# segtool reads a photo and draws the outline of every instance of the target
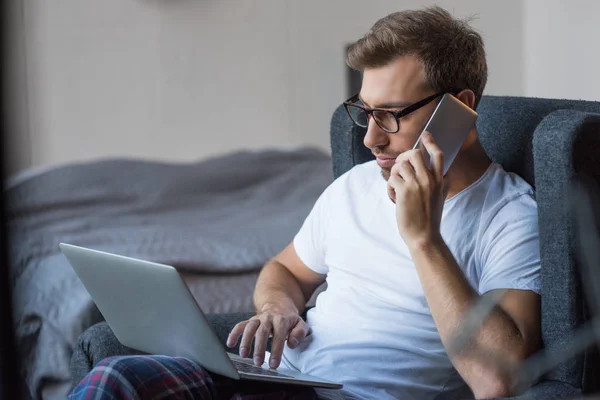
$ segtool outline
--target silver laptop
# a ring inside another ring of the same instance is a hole
[[[211,372],[237,380],[241,379],[302,385],[307,386],[340,389],[342,385],[284,368],[269,369],[266,362],[261,366],[255,366],[251,360],[226,352],[180,275],[173,267],[61,243],[60,247],[119,341],[124,345],[148,353],[189,358]]]

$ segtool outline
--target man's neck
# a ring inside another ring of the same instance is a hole
[[[446,201],[478,180],[487,170],[492,162],[481,145],[477,138],[473,144],[459,154],[454,161],[446,176],[449,183],[449,188]]]

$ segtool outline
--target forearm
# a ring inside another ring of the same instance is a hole
[[[430,308],[441,338],[457,370],[475,392],[477,386],[488,388],[494,385],[505,384],[506,374],[503,366],[516,364],[524,358],[526,346],[518,328],[510,316],[497,307],[485,319],[481,327],[472,337],[465,349],[453,349],[451,341],[461,330],[466,314],[476,303],[480,297],[467,280],[445,243],[441,240],[434,242],[411,247],[411,252]]]
[[[254,294],[254,303],[256,311],[260,312],[267,308],[275,308],[288,311],[292,311],[299,314],[304,310],[307,301],[299,283],[289,270],[279,262],[273,260],[268,262],[262,270],[258,278]]]

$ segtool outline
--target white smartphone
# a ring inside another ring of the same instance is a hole
[[[444,154],[444,176],[447,172],[474,125],[478,115],[475,111],[459,100],[451,94],[445,94],[438,104],[423,130],[430,132],[434,140]],[[422,135],[421,133],[413,149],[421,149],[424,155],[427,168],[430,168],[430,157],[424,146],[421,142]]]

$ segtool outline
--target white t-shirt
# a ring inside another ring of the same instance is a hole
[[[452,397],[467,388],[449,360],[433,319],[412,259],[398,231],[395,215],[395,206],[388,197],[385,182],[376,163],[372,161],[355,167],[332,183],[319,198],[294,240],[294,246],[299,257],[311,270],[327,275],[327,289],[317,298],[316,307],[307,312],[307,320],[312,332],[295,350],[285,347],[282,359],[283,366],[344,384],[343,394],[348,398],[373,399],[430,399],[444,393]],[[499,164],[492,164],[479,180],[445,202],[441,225],[442,236],[471,285],[480,293],[503,288],[539,291],[539,275],[540,265],[537,209],[532,188],[517,175],[505,172]]]

